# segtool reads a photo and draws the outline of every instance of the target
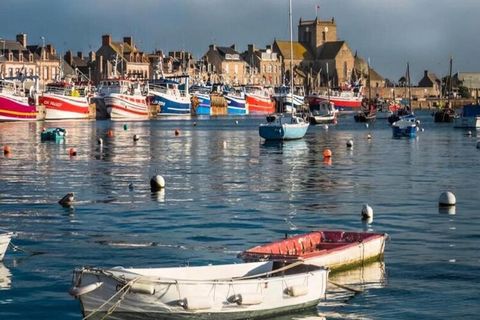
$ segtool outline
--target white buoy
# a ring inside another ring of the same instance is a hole
[[[346,145],[348,148],[352,148],[353,146],[353,140],[348,140],[346,144]]]
[[[361,214],[362,216],[362,220],[366,220],[371,219],[373,220],[373,210],[368,204],[364,204],[362,208]]]
[[[135,134],[133,137],[133,141],[135,141],[135,142],[139,140],[140,139],[138,135]]]
[[[97,138],[97,141],[98,145],[102,146],[103,144],[103,139],[101,138]]]
[[[327,131],[329,127],[326,123],[324,126],[325,131],[326,129]]]
[[[472,136],[472,131],[468,131],[466,134],[466,136]]]
[[[238,120],[237,121],[236,119],[235,124],[239,125],[237,124],[239,123]]]
[[[456,199],[455,195],[451,192],[449,191],[445,191],[447,192],[442,192],[439,198],[439,206],[444,207],[455,206],[456,204]]]
[[[62,199],[60,199],[58,203],[64,207],[68,207],[72,206],[73,203],[75,199],[74,198],[74,194],[73,192],[69,192],[71,193],[67,193]]]
[[[371,134],[368,134],[367,136],[367,140],[368,138],[369,140],[373,138],[372,137]]]
[[[367,123],[365,123],[365,127],[368,128],[369,126],[369,124]]]
[[[223,141],[223,148],[226,149],[227,147],[227,141]]]
[[[426,131],[425,130],[422,126],[421,131],[422,132]]]
[[[155,176],[151,178],[150,183],[152,193],[153,192],[159,191],[161,189],[165,187],[165,182],[164,178],[160,175],[155,175]]]
[[[416,120],[415,123],[418,125],[420,125],[421,121],[420,123],[420,120]]]

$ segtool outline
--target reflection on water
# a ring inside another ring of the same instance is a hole
[[[10,288],[11,286],[11,276],[12,276],[10,271],[1,261],[0,264],[0,290],[5,290]],[[1,305],[1,300],[0,303]]]

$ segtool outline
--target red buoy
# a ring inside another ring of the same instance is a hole
[[[3,151],[4,155],[9,155],[11,153],[11,149],[9,145],[5,145],[3,148]]]
[[[323,157],[326,158],[331,158],[332,154],[331,150],[327,148],[328,149],[324,149],[323,153]]]
[[[107,132],[107,137],[111,137],[110,138],[114,136],[113,130],[111,129],[110,128]]]
[[[76,156],[77,154],[77,152],[75,148],[70,148],[69,150],[69,154],[72,158],[72,156]]]

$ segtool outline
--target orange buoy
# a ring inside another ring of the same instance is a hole
[[[111,130],[110,128],[107,132],[107,136],[109,137],[113,137],[114,135],[112,128]]]
[[[9,145],[5,145],[3,148],[3,151],[4,155],[9,155],[11,153],[11,149]]]
[[[323,157],[326,158],[331,158],[332,154],[331,150],[329,149],[324,149],[323,153]]]
[[[177,129],[175,129],[175,136],[178,136],[180,133],[181,132]]]
[[[69,150],[69,154],[72,158],[72,156],[76,156],[77,154],[77,152],[75,148],[70,148]]]

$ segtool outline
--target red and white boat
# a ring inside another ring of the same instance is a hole
[[[103,97],[107,112],[112,120],[120,119],[143,120],[148,119],[149,115],[149,112],[147,96],[139,82],[122,79],[101,80],[99,91],[100,97]]]
[[[36,97],[37,88],[36,90],[37,85],[31,87],[28,94],[26,94],[25,86],[25,82],[17,80],[10,80],[0,79],[0,121],[31,121],[41,118],[38,111],[36,103],[37,95]]]
[[[46,86],[46,90],[39,99],[40,104],[44,106],[45,110],[45,120],[74,119],[86,119],[95,117],[93,105],[91,102],[91,91],[89,86],[85,84],[78,84],[63,82],[55,82]]]
[[[383,256],[387,234],[381,233],[354,232],[342,231],[315,231],[309,233],[291,237],[268,244],[254,247],[241,253],[239,257],[248,262],[255,261],[275,260],[287,262],[303,261],[307,264],[335,269],[346,268],[368,261],[377,259]]]
[[[329,101],[334,104],[335,108],[341,113],[348,113],[357,112],[360,110],[363,97],[361,93],[356,92],[349,90],[351,91],[333,91],[329,94],[325,93],[316,95],[312,95],[308,97],[309,105],[313,105],[318,104],[325,101]]]
[[[266,89],[262,87],[258,86],[250,86],[245,88],[246,104],[249,114],[258,115],[265,115],[270,114],[275,112],[275,103],[272,98],[272,94]]]

